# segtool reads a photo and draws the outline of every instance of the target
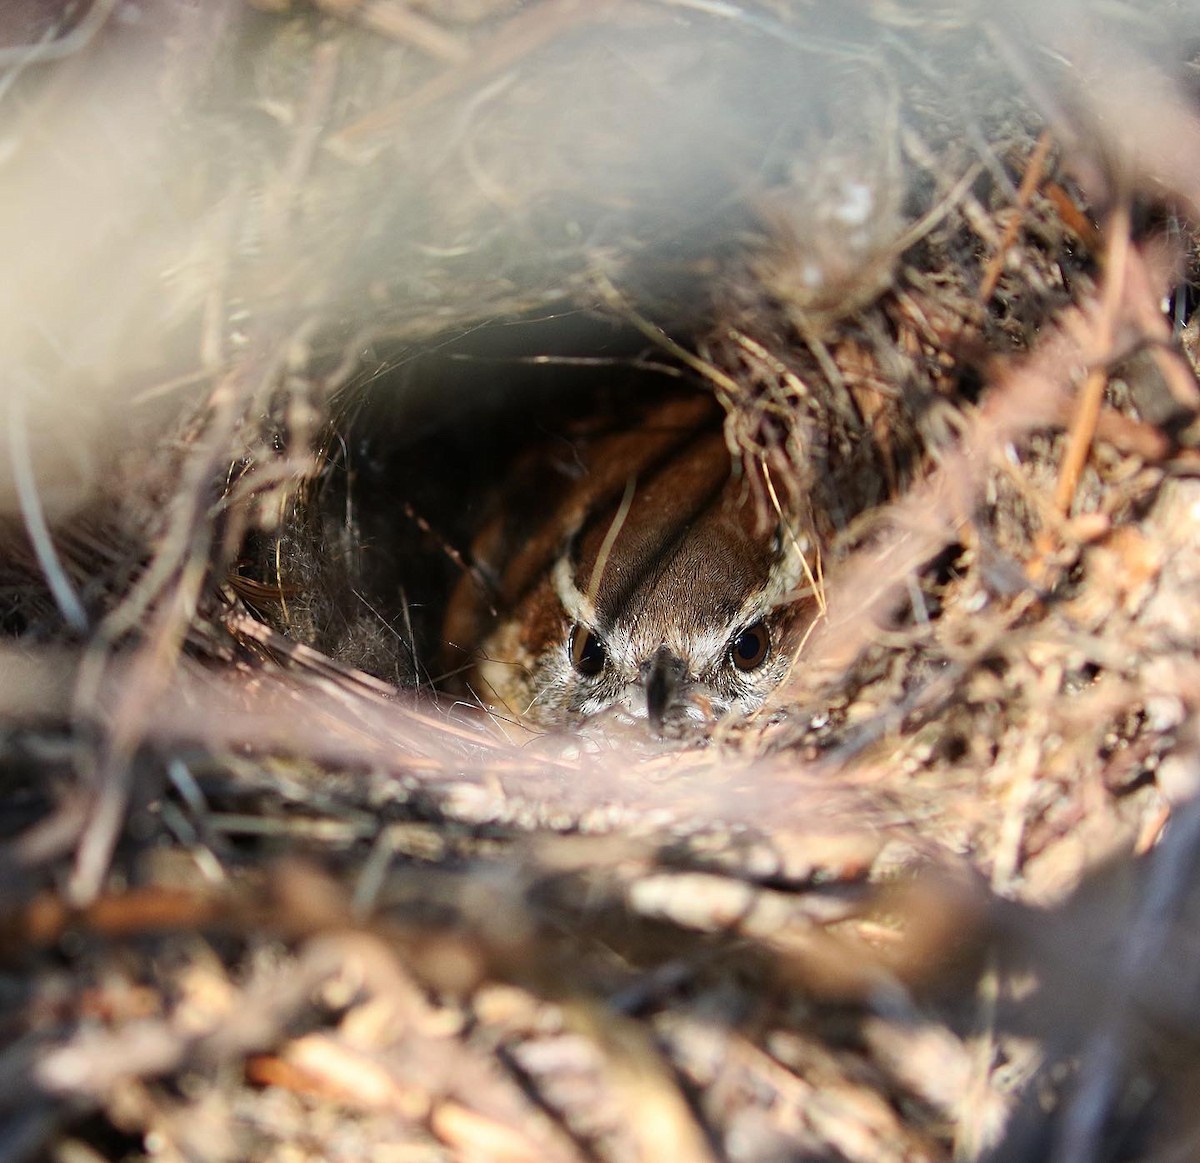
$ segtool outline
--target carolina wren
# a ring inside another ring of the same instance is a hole
[[[544,725],[560,723],[615,707],[648,722],[657,733],[725,713],[757,710],[789,669],[805,607],[792,599],[804,568],[799,541],[777,521],[761,522],[746,475],[736,472],[719,424],[720,410],[705,392],[662,403],[631,430],[554,445],[557,459],[541,449],[520,466],[472,549],[479,575],[461,577],[449,604],[444,629],[450,648],[472,652],[465,684],[478,700]]]

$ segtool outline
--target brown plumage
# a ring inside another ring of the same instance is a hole
[[[648,717],[655,729],[757,708],[788,671],[806,605],[793,600],[803,573],[802,538],[759,516],[745,474],[729,455],[720,425],[720,410],[706,393],[671,398],[651,409],[634,429],[540,447],[522,462],[497,500],[497,510],[473,546],[475,562],[491,593],[474,577],[462,577],[448,607],[444,633],[452,654],[470,653],[465,685],[484,703],[547,725],[614,708],[636,718]]]

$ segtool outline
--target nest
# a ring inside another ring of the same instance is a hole
[[[10,107],[3,241],[4,456],[0,699],[4,897],[0,1149],[4,1159],[788,1160],[1179,1159],[1194,1152],[1195,956],[1200,589],[1195,288],[1200,200],[1200,31],[1182,3],[915,5],[665,0],[112,4],[17,6],[0,53],[0,100]],[[760,712],[678,741],[591,720],[548,732],[476,708],[442,661],[446,608],[486,518],[513,503],[505,483],[550,434],[637,430],[648,402],[681,390],[710,393],[760,508],[811,534],[813,623],[789,675]]]

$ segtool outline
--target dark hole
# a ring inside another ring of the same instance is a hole
[[[299,583],[313,594],[312,643],[330,656],[402,685],[437,686],[447,677],[441,638],[446,599],[471,562],[471,545],[515,462],[533,447],[545,448],[557,471],[570,472],[576,456],[570,435],[580,424],[621,425],[647,395],[696,385],[638,332],[571,308],[534,317],[496,320],[466,332],[442,337],[418,349],[381,347],[362,353],[362,375],[346,389],[338,410],[327,468],[314,497],[316,517],[292,539],[298,558],[310,561]],[[535,493],[524,500],[533,511],[548,502]]]

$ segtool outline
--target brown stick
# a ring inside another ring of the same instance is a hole
[[[994,293],[1002,273],[1007,254],[1016,240],[1027,209],[1043,177],[1046,159],[1053,139],[1050,130],[1046,129],[1040,135],[1030,155],[1018,192],[1016,205],[1010,215],[998,247],[989,262],[982,279],[979,291],[980,305],[986,307]]]
[[[1089,373],[1080,392],[1071,423],[1054,497],[1056,509],[1065,514],[1069,511],[1093,442],[1108,379],[1108,369],[1100,364]],[[1127,205],[1121,204],[1113,211],[1108,224],[1109,238],[1106,275],[1102,298],[1102,309],[1096,319],[1096,348],[1101,355],[1112,350],[1115,324],[1124,285],[1129,245],[1129,213]]]

